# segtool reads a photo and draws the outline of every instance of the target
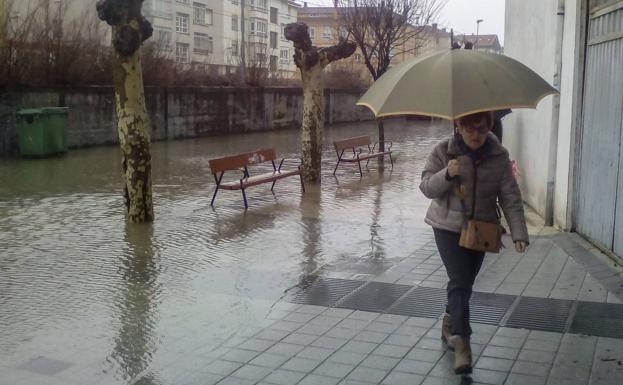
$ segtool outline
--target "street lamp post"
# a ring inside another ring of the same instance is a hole
[[[478,50],[476,49],[478,49],[477,43],[478,45],[479,31],[479,24],[485,20],[481,19],[477,19],[476,24],[477,24],[477,28],[476,39],[474,43],[474,49]]]

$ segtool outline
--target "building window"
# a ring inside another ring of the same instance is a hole
[[[173,18],[172,4],[172,0],[154,0],[147,4],[149,5],[145,7],[145,11],[146,15],[169,19]]]
[[[278,58],[276,55],[272,55],[270,56],[269,67],[271,71],[276,71],[277,69],[277,64]]]
[[[211,25],[212,23],[213,14],[212,10],[207,8],[204,4],[198,3],[194,3],[194,23],[202,25]]]
[[[213,38],[207,34],[203,33],[194,33],[194,51],[200,53],[213,53]]]
[[[253,19],[251,20],[250,29],[251,33],[254,34],[261,36],[265,36],[267,35],[268,25],[267,21],[263,19]]]
[[[362,57],[361,56],[361,55],[357,53],[357,54],[354,55],[354,58],[355,62],[361,62]]]
[[[270,48],[272,49],[276,49],[277,47],[277,32],[272,32],[271,30],[270,35]]]
[[[258,8],[265,10],[268,8],[267,4],[267,0],[252,0],[252,5],[253,5]]]
[[[176,16],[176,32],[182,33],[184,34],[188,34],[189,15],[187,14],[177,13]]]
[[[309,29],[310,38],[313,39],[315,38],[315,28],[311,27]]]
[[[176,45],[176,62],[181,63],[188,63],[189,61],[189,45],[184,43],[181,43],[177,42]]]
[[[231,18],[231,30],[233,31],[237,31],[239,30],[238,21],[238,15],[232,15]]]
[[[169,49],[170,47],[171,42],[172,38],[172,31],[168,29],[156,28],[154,28],[154,32],[153,34],[154,40],[157,45],[160,49]]]
[[[185,4],[189,5],[190,4],[190,0],[175,0],[179,3]]]
[[[286,24],[282,23],[281,26],[281,39],[283,40],[287,40],[285,36],[285,30]]]
[[[289,49],[285,48],[284,50],[283,47],[280,51],[280,62],[285,64],[289,63],[290,56],[289,53]]]
[[[270,9],[270,22],[274,24],[277,24],[278,22],[278,8],[272,7]]]
[[[343,26],[339,26],[341,27],[338,27],[338,32],[339,36],[343,38],[347,38],[348,34],[348,33],[347,29]]]
[[[255,43],[250,47],[251,49],[251,53],[252,54],[248,55],[256,59],[256,63],[263,64],[267,62],[267,58],[266,54],[267,48],[266,44],[262,43]]]
[[[329,26],[325,26],[323,29],[323,38],[326,39],[331,39],[332,37],[332,28]]]
[[[233,40],[231,43],[231,55],[234,56],[238,56],[238,42],[237,40]]]

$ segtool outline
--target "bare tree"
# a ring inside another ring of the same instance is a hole
[[[149,119],[146,111],[140,54],[140,45],[152,35],[153,30],[150,24],[141,13],[143,0],[99,0],[96,6],[99,18],[112,26],[114,54],[113,65],[113,75],[115,92],[117,120],[119,139],[122,152],[122,166],[124,177],[124,194],[128,221],[137,223],[154,221],[152,198],[151,162],[150,146]]]
[[[258,36],[254,36],[252,41],[245,40],[244,45],[240,46],[241,42],[237,41],[235,45],[226,49],[226,60],[228,65],[235,68],[239,71],[242,65],[242,57],[244,56],[244,85],[253,86],[264,86],[268,83],[275,83],[275,80],[279,78],[277,64],[271,61],[271,57],[276,57],[277,52],[275,48],[270,48],[269,40],[265,37]]]
[[[390,67],[393,58],[397,55],[407,53],[415,55],[425,42],[427,37],[427,25],[436,19],[448,0],[334,0],[334,5],[337,9],[340,28],[344,29],[349,39],[356,43],[364,63],[375,81],[382,76]],[[382,120],[379,120],[379,150],[384,151],[384,130]]]
[[[351,56],[356,48],[354,43],[341,39],[338,44],[330,47],[320,48],[312,46],[307,25],[300,22],[288,24],[285,28],[285,38],[293,42],[295,50],[294,60],[301,73],[304,99],[302,128],[301,132],[302,167],[303,176],[306,181],[315,182],[320,182],[322,146],[322,136],[324,128],[324,92],[323,69],[332,62]]]

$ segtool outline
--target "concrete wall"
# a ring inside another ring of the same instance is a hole
[[[581,11],[583,0],[565,0],[565,10],[562,49],[562,65],[560,95],[560,102],[556,164],[554,204],[554,224],[565,230],[570,230],[573,225],[571,208],[573,204],[573,186],[576,136],[576,132],[579,128],[580,123],[582,70],[580,64],[580,55],[583,55],[583,42],[580,36],[583,32],[583,20]]]
[[[572,148],[574,144],[575,115],[574,104],[578,81],[578,71],[577,58],[579,46],[579,8],[582,0],[564,0],[565,11],[563,27],[562,54],[562,68],[560,76],[560,107],[558,111],[555,107],[556,97],[548,96],[542,101],[536,110],[516,110],[504,120],[504,145],[509,149],[512,158],[517,160],[521,175],[520,184],[525,201],[540,214],[545,216],[546,212],[548,179],[552,180],[552,175],[548,175],[548,166],[550,161],[556,162],[554,194],[554,224],[566,230],[571,226],[568,208],[570,204],[568,198],[572,184],[570,180],[573,167]],[[520,61],[538,73],[551,84],[555,85],[558,70],[556,57],[558,0],[506,0],[505,54]],[[551,143],[553,151],[549,151]],[[554,129],[558,130],[557,137]]]
[[[216,87],[194,88],[154,88],[146,87],[146,102],[152,125],[152,140],[168,140],[229,133],[238,133],[296,128],[300,127],[303,107],[302,90],[291,88],[234,88]],[[17,154],[17,134],[13,112],[23,108],[47,106],[69,106],[67,141],[70,148],[118,143],[114,103],[114,93],[111,87],[81,87],[54,90],[40,89],[0,94],[0,155]],[[326,123],[349,122],[372,119],[373,115],[367,108],[355,106],[355,102],[363,92],[348,90],[325,90]]]

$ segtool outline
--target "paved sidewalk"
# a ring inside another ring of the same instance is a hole
[[[378,275],[361,273],[366,266],[343,264],[321,267],[317,273],[324,276],[275,304],[265,323],[240,333],[218,349],[205,353],[211,360],[201,371],[188,374],[182,384],[278,384],[323,385],[346,384],[429,385],[438,384],[581,385],[623,384],[623,306],[620,301],[623,291],[623,269],[575,234],[562,234],[532,223],[532,245],[523,257],[509,249],[498,255],[489,255],[476,284],[474,297],[485,296],[482,307],[471,310],[482,322],[473,322],[474,373],[465,379],[452,373],[453,353],[446,350],[440,341],[440,323],[438,315],[442,309],[446,276],[431,235],[422,236],[420,249]],[[409,307],[400,305],[423,290],[430,294],[429,301],[409,302]],[[423,312],[424,317],[399,315],[406,310]],[[291,303],[287,301],[330,304],[326,306]],[[500,303],[488,306],[486,300]],[[376,308],[376,312],[360,310]]]

